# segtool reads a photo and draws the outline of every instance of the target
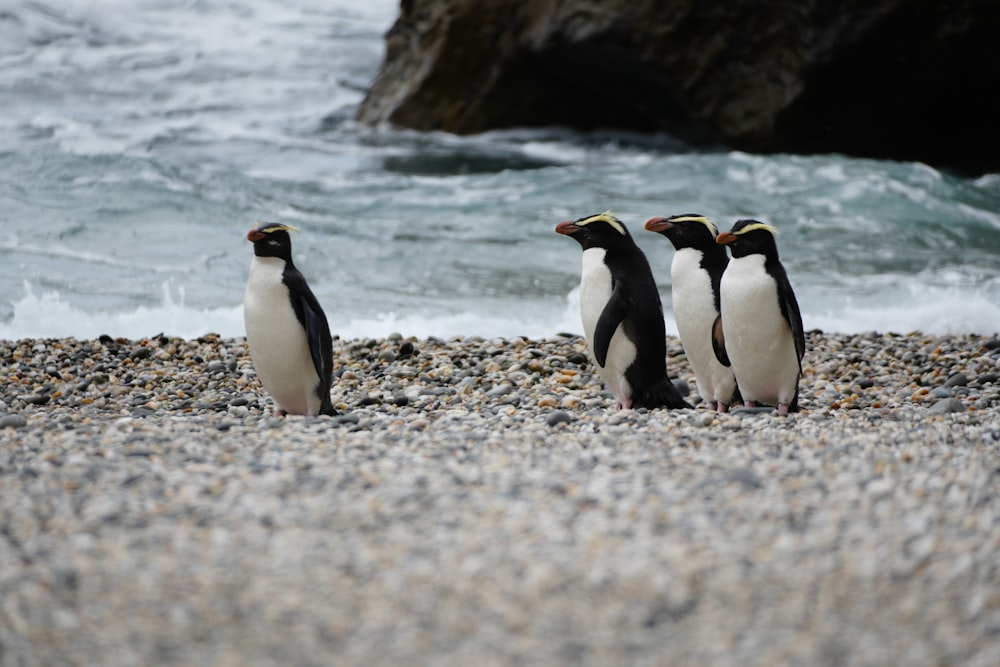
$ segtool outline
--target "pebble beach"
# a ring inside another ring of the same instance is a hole
[[[808,333],[798,413],[782,418],[767,408],[715,414],[699,404],[692,374],[677,339],[668,339],[668,366],[695,409],[618,411],[588,361],[583,339],[422,339],[334,340],[334,417],[278,417],[256,378],[243,338],[0,340],[0,665],[821,665],[996,665],[1000,651],[1000,340],[996,336]]]

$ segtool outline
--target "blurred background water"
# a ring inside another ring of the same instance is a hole
[[[334,332],[346,338],[403,335],[543,336],[581,329],[575,303],[581,251],[573,241],[552,232],[558,222],[610,209],[623,219],[650,259],[664,298],[668,331],[676,332],[669,306],[670,244],[641,227],[651,215],[706,213],[724,230],[742,216],[765,220],[780,229],[779,246],[809,329],[994,333],[1000,329],[1000,174],[961,178],[920,164],[856,159],[838,155],[796,156],[691,150],[669,137],[560,130],[515,130],[464,137],[358,126],[352,117],[383,56],[383,35],[397,15],[394,0],[246,0],[222,3],[172,0],[7,0],[0,17],[0,338],[74,336],[243,335],[242,296],[252,251],[244,235],[257,220],[283,221],[302,229],[293,239],[296,260],[323,304]]]

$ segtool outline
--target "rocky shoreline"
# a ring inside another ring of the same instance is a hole
[[[798,414],[783,419],[768,411],[614,411],[576,336],[540,340],[424,339],[336,340],[334,400],[340,416],[277,419],[261,390],[242,339],[42,340],[0,342],[0,665],[95,664],[685,664],[991,665],[1000,648],[1000,344],[996,337],[877,334],[843,335],[810,333]],[[670,372],[682,382],[694,382],[677,339],[668,340]]]

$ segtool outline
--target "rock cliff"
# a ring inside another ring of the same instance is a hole
[[[973,170],[1000,169],[1000,133],[994,128],[1000,115],[1000,4],[993,0],[818,0],[762,2],[731,0],[708,3],[677,0],[401,0],[400,15],[386,36],[387,56],[357,115],[362,122],[465,134],[506,127],[560,125],[586,130],[600,127],[666,133],[696,144],[719,144],[750,151],[827,152],[922,161]]]

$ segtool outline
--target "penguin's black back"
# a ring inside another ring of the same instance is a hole
[[[628,313],[622,324],[623,333],[636,346],[636,358],[626,371],[625,376],[633,391],[633,407],[655,408],[660,407],[676,408],[689,407],[668,377],[666,366],[666,338],[662,304],[652,271],[645,254],[634,242],[607,250],[604,261],[612,276],[612,290],[620,281],[629,296]]]

